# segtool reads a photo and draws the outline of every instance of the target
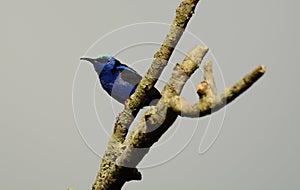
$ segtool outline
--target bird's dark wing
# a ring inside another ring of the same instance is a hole
[[[138,84],[141,81],[142,77],[137,73],[127,69],[125,69],[119,74],[121,74],[121,78],[126,81],[134,85]]]
[[[133,85],[135,85],[139,83],[142,78],[136,71],[124,64],[120,63],[120,61],[116,60],[113,71],[111,72],[119,72],[121,77],[123,80],[128,82]]]

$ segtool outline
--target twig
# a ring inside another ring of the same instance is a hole
[[[208,83],[209,91],[210,91],[209,93],[210,95],[208,96],[215,97],[217,94],[217,90],[214,78],[212,67],[212,61],[210,60],[208,61],[206,61],[204,65],[204,80]]]
[[[204,99],[212,101],[215,97],[217,93],[215,82],[212,69],[212,61],[210,60],[208,61],[206,61],[204,65],[204,81],[197,85],[196,90],[197,88],[197,94],[198,94],[200,99]]]
[[[217,96],[212,99],[208,96],[207,98],[200,98],[199,102],[195,104],[192,104],[188,101],[182,97],[178,96],[172,97],[171,104],[172,109],[176,112],[181,114],[186,117],[202,117],[217,111],[231,102],[240,95],[253,85],[266,71],[264,66],[259,66],[255,69],[249,73],[233,86],[230,88],[225,88],[221,95]]]

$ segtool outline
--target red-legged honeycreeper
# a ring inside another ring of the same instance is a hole
[[[88,61],[93,64],[94,68],[97,73],[99,77],[102,88],[112,97],[122,104],[124,104],[127,99],[134,93],[136,89],[138,84],[142,78],[135,70],[126,65],[122,63],[111,55],[100,55],[99,57],[94,59],[92,58],[88,58],[84,57],[79,59]],[[157,100],[161,98],[161,95],[157,89],[153,88],[147,93],[146,98],[142,106],[148,106],[153,100]]]

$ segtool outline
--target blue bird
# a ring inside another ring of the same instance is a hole
[[[138,84],[142,78],[135,70],[126,65],[122,63],[111,55],[100,55],[99,57],[94,59],[92,58],[86,58],[84,57],[79,59],[88,61],[93,64],[94,68],[97,73],[99,77],[102,88],[112,97],[122,104],[124,104],[127,99],[134,93],[136,89]],[[161,95],[157,89],[153,87],[148,93],[144,102],[141,106],[148,106],[150,103],[153,104],[153,100],[161,99]]]

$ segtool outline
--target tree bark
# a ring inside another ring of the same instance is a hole
[[[91,190],[116,190],[121,189],[126,182],[133,180],[141,180],[142,176],[136,167],[139,163],[149,151],[152,145],[159,140],[162,135],[170,128],[178,116],[185,117],[202,117],[218,110],[225,106],[239,96],[257,81],[265,72],[265,66],[260,66],[245,76],[231,88],[226,88],[219,96],[217,93],[212,68],[212,61],[207,61],[204,65],[204,80],[200,82],[196,89],[199,96],[199,102],[192,104],[179,94],[187,81],[199,67],[202,60],[208,51],[208,47],[196,46],[186,57],[182,62],[174,67],[171,77],[165,86],[161,93],[162,97],[155,106],[151,106],[149,110],[144,114],[139,122],[127,139],[128,129],[139,111],[148,91],[153,88],[170,58],[188,23],[194,12],[196,6],[199,0],[183,0],[177,9],[175,18],[166,37],[159,49],[155,54],[151,66],[146,74],[140,82],[135,92],[126,103],[124,109],[119,115],[114,126],[114,131],[109,141],[97,176],[94,184]]]

